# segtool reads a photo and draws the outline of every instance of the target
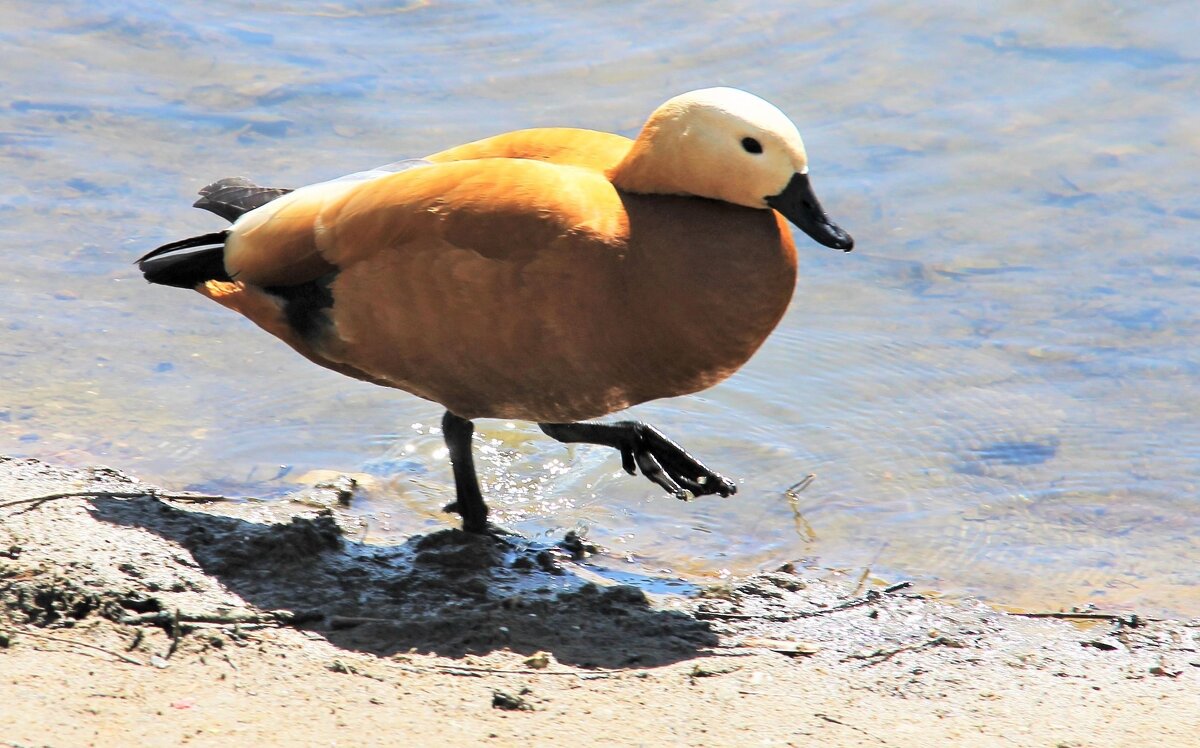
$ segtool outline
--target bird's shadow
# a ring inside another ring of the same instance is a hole
[[[640,589],[629,586],[600,587],[584,579],[562,551],[510,536],[472,536],[453,529],[415,537],[399,545],[370,545],[347,538],[329,510],[273,524],[191,510],[151,498],[128,500],[103,498],[93,501],[95,517],[111,523],[144,528],[188,549],[202,570],[251,605],[263,610],[293,610],[299,627],[318,632],[335,646],[382,656],[412,651],[455,657],[504,649],[526,654],[547,651],[564,664],[606,668],[659,665],[691,658],[719,641],[709,625],[683,613],[655,609]]]

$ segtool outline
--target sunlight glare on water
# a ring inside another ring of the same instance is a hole
[[[168,486],[277,497],[325,473],[355,473],[369,489],[355,505],[381,543],[448,524],[440,509],[454,494],[436,405],[316,369],[247,322],[193,294],[145,285],[130,262],[157,243],[217,229],[216,218],[188,207],[200,185],[235,174],[278,186],[299,186],[515,128],[564,124],[633,134],[656,104],[689,88],[731,84],[765,96],[797,121],[810,152],[814,185],[830,215],[857,238],[856,251],[842,256],[798,236],[802,273],[791,311],[754,360],[728,383],[696,396],[646,404],[629,413],[656,425],[717,469],[739,480],[737,497],[680,503],[623,474],[613,452],[552,443],[531,424],[481,421],[476,460],[497,519],[522,533],[550,538],[583,528],[619,569],[706,579],[805,558],[812,566],[917,580],[921,586],[1030,606],[1099,604],[1200,614],[1200,424],[1198,193],[1200,166],[1200,18],[1189,3],[1007,1],[974,11],[960,3],[819,2],[522,4],[414,2],[14,2],[1,7],[4,76],[0,118],[0,236],[7,260],[0,309],[0,453],[116,467]],[[785,490],[812,472],[816,481],[790,500]]]

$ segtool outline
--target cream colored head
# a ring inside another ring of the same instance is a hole
[[[657,108],[645,125],[629,157],[615,170],[613,182],[629,191],[697,195],[755,208],[767,208],[766,198],[782,193],[795,173],[807,173],[807,157],[802,139],[795,125],[775,105],[742,90],[724,87],[703,89],[676,96]]]
[[[797,128],[777,107],[745,91],[725,87],[701,89],[672,98],[653,112],[627,155],[608,175],[617,188],[634,193],[689,195],[713,199],[752,208],[775,209],[820,243],[849,252],[854,240],[827,218],[810,187],[806,150]]]

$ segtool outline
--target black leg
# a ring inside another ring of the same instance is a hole
[[[446,410],[442,423],[443,433],[449,453],[456,485],[456,501],[445,508],[445,510],[459,513],[463,519],[463,530],[470,533],[482,534],[486,532],[488,510],[481,494],[477,479],[473,460],[472,445],[473,423]]]
[[[736,484],[711,470],[653,427],[640,422],[626,421],[612,424],[575,423],[539,423],[544,433],[559,441],[567,443],[590,443],[611,447],[620,450],[624,469],[633,476],[639,468],[644,476],[681,500],[687,500],[689,491],[696,496],[718,494],[724,497],[736,493]]]

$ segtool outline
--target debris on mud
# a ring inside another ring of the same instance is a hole
[[[524,688],[521,694],[515,695],[503,690],[497,690],[493,691],[492,706],[494,708],[509,711],[533,711],[533,705],[523,696],[530,691]]]
[[[183,506],[151,497],[114,499],[102,496],[55,503],[7,518],[9,533],[51,525],[57,529],[45,536],[21,534],[23,575],[0,589],[17,622],[41,625],[99,615],[114,621],[162,624],[167,617],[132,615],[182,610],[182,623],[226,620],[321,629],[329,640],[342,647],[379,655],[415,651],[454,656],[505,649],[520,653],[551,652],[559,662],[589,667],[611,667],[672,662],[718,643],[708,625],[682,612],[656,609],[638,588],[618,586],[603,588],[563,569],[564,555],[510,535],[476,536],[452,529],[415,537],[399,546],[370,546],[346,539],[332,508],[262,520],[263,508],[229,503],[205,507]],[[81,553],[65,579],[33,572],[33,564],[61,559],[54,545],[72,542],[72,532],[88,536],[88,542],[109,546],[140,545],[147,550],[121,552],[108,563],[95,563],[105,556]],[[24,484],[53,474],[53,469],[37,463],[16,466]],[[215,587],[223,591],[221,599],[199,604],[178,601]],[[217,616],[234,606],[242,610],[234,618]],[[127,482],[126,494],[137,484],[114,474],[108,479]],[[285,503],[278,512],[296,511]]]
[[[1157,704],[1160,691],[1185,700],[1200,680],[1200,624],[1085,611],[1072,623],[1045,616],[1012,616],[975,601],[941,602],[912,591],[906,583],[868,589],[805,575],[791,565],[714,586],[694,596],[658,596],[604,579],[604,552],[573,535],[552,546],[501,533],[476,537],[451,528],[387,546],[359,542],[337,500],[319,503],[173,500],[111,469],[65,470],[32,460],[0,460],[0,543],[0,665],[22,652],[58,649],[118,666],[163,672],[225,663],[220,679],[241,677],[242,668],[268,668],[313,659],[321,677],[361,680],[401,690],[415,674],[440,674],[463,681],[485,679],[488,690],[470,692],[488,715],[522,711],[521,721],[538,718],[592,679],[605,679],[617,710],[647,687],[679,706],[694,689],[711,689],[715,707],[692,714],[711,731],[727,727],[706,717],[761,696],[760,710],[785,709],[795,699],[819,699],[831,683],[852,693],[941,705],[951,698],[969,715],[1036,683],[1041,704],[1049,681],[1088,684],[1072,705],[1102,708],[1111,692]],[[848,715],[824,703],[808,717],[809,732],[848,726]],[[368,706],[396,702],[388,690],[363,700]],[[536,700],[519,679],[538,679]],[[783,691],[783,682],[808,682],[806,689]],[[36,497],[69,493],[87,494],[39,502]],[[597,736],[612,724],[597,716]],[[1136,680],[1155,690],[1127,691]],[[762,717],[773,730],[779,719]]]

